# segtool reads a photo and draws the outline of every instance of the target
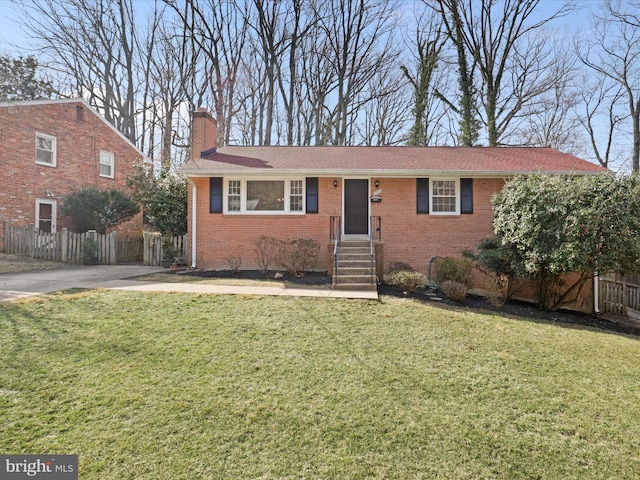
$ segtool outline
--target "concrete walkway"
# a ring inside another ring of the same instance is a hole
[[[93,266],[91,267],[74,267],[57,270],[45,270],[17,273],[0,274],[0,301],[12,300],[74,288],[100,288],[135,291],[180,292],[212,294],[271,295],[303,297],[340,298],[352,298],[378,300],[377,291],[355,291],[333,290],[329,288],[292,288],[261,286],[239,286],[209,285],[186,283],[163,283],[133,280],[132,277],[163,271],[164,268],[132,266]]]
[[[92,288],[105,288],[109,289],[141,291],[197,293],[206,294],[227,294],[281,296],[304,297],[337,298],[345,298],[378,300],[378,291],[334,290],[328,287],[322,288],[293,288],[261,286],[239,286],[211,285],[187,283],[160,283],[122,279],[110,281],[97,284]]]

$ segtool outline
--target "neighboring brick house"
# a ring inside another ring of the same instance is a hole
[[[247,147],[231,146],[215,149],[216,121],[206,112],[201,110],[193,114],[193,158],[178,171],[188,177],[190,185],[189,232],[191,236],[193,266],[210,269],[228,268],[227,258],[240,257],[242,268],[250,269],[258,267],[255,242],[262,235],[283,239],[312,238],[322,245],[319,269],[333,271],[335,226],[341,226],[342,240],[374,237],[376,245],[376,260],[379,275],[384,265],[395,261],[404,262],[425,273],[431,258],[437,256],[460,256],[464,249],[475,249],[480,240],[493,234],[491,196],[500,191],[506,180],[514,175],[541,172],[572,175],[593,174],[606,170],[600,166],[549,148],[489,147]]]
[[[49,232],[69,226],[68,219],[61,217],[60,210],[63,197],[77,189],[88,187],[103,189],[126,189],[126,179],[136,163],[148,160],[135,146],[82,99],[49,100],[0,103],[0,161],[2,168],[0,179],[0,240],[4,237],[3,223],[8,220],[12,225],[21,226],[35,224],[38,229]],[[118,227],[125,231],[140,233],[142,229],[142,215]]]

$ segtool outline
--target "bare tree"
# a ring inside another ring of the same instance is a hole
[[[570,12],[573,7],[572,2],[562,3],[555,12],[540,19],[535,16],[540,0],[452,0],[437,0],[435,6],[449,25],[448,30],[449,37],[460,53],[462,45],[470,55],[482,82],[481,100],[489,145],[498,145],[508,132],[512,122],[527,105],[554,88],[555,80],[550,74],[554,61],[545,37],[540,32],[540,28],[553,20]],[[461,30],[456,27],[460,22]]]
[[[299,110],[300,101],[300,84],[303,77],[302,72],[306,67],[306,57],[302,55],[304,51],[302,45],[304,39],[312,30],[316,26],[317,20],[314,14],[314,10],[309,2],[304,0],[291,0],[288,15],[290,19],[287,23],[286,28],[285,40],[287,44],[281,67],[279,67],[278,80],[283,106],[286,117],[286,145],[293,145],[297,127],[294,117],[303,113]]]
[[[48,65],[66,80],[60,84],[70,85],[72,90],[60,93],[87,96],[90,103],[102,112],[107,120],[117,128],[133,142],[137,141],[136,130],[136,100],[137,86],[134,62],[134,51],[138,34],[135,24],[132,0],[36,0],[21,4],[25,29],[38,43],[38,51],[49,60]]]
[[[555,59],[548,76],[553,80],[552,88],[524,106],[521,115],[514,117],[512,131],[505,137],[508,143],[531,146],[546,146],[577,155],[584,155],[584,140],[582,136],[581,120],[577,113],[577,107],[581,100],[584,89],[584,84],[577,71],[575,56],[570,54],[570,49],[562,37],[554,41],[553,55]],[[548,33],[549,37],[553,35],[552,31]]]
[[[407,144],[412,146],[431,145],[440,126],[441,119],[446,113],[447,108],[439,108],[438,104],[442,95],[441,91],[443,87],[438,81],[443,71],[442,65],[447,66],[442,57],[446,39],[442,29],[440,17],[434,12],[428,12],[417,20],[414,43],[409,45],[409,50],[415,52],[413,56],[414,69],[402,64],[400,68],[412,87],[414,100],[413,109],[413,124],[408,135]]]
[[[440,0],[433,2],[423,0],[427,5],[431,5],[435,8],[441,19],[449,39],[455,48],[457,59],[459,94],[459,102],[451,101],[447,95],[437,90],[438,96],[455,112],[460,115],[460,130],[458,136],[459,143],[465,146],[473,146],[478,141],[480,125],[477,116],[476,100],[477,90],[474,84],[475,58],[471,56],[473,61],[469,64],[467,43],[465,39],[465,27],[458,0]]]
[[[352,144],[362,144],[368,146],[393,145],[399,144],[405,140],[406,127],[410,123],[411,107],[411,99],[408,93],[407,82],[397,69],[387,69],[379,72],[373,77],[366,91],[367,102],[358,110],[363,118],[356,123],[353,134]]]
[[[620,115],[624,94],[621,86],[614,83],[607,79],[600,78],[590,81],[585,77],[583,83],[584,87],[580,92],[580,100],[576,108],[579,112],[577,118],[587,133],[594,157],[603,166],[609,168],[612,164],[614,149],[614,139],[617,135],[621,122],[626,119],[626,115]]]
[[[266,92],[266,97],[264,117],[264,132],[261,143],[265,145],[271,145],[276,102],[276,88],[278,73],[278,67],[282,60],[286,32],[287,14],[285,0],[274,0],[266,3],[261,0],[253,0],[253,13],[255,18],[247,18],[246,23],[255,29],[257,46],[256,53],[261,56],[261,60],[265,70],[264,85]]]
[[[154,156],[157,136],[159,137],[161,173],[168,173],[171,169],[173,160],[178,166],[188,155],[184,152],[189,146],[188,119],[181,118],[183,114],[189,114],[195,107],[193,100],[203,96],[208,84],[200,81],[202,77],[199,67],[203,51],[194,49],[185,24],[167,19],[164,9],[156,9],[144,44],[139,50],[142,56],[140,63],[144,68],[144,77],[140,83],[145,86],[145,93],[142,99],[144,103],[141,110],[141,120],[142,132],[141,145],[148,144],[150,156]]]
[[[218,122],[218,144],[222,146],[229,141],[231,134],[231,122],[236,113],[240,103],[237,99],[236,87],[247,37],[248,26],[246,21],[247,15],[244,3],[241,5],[234,1],[220,0],[182,0],[164,0],[171,7],[185,27],[187,36],[194,44],[194,52],[199,50],[203,57],[203,67],[199,70],[205,75],[197,80],[202,84],[207,85]],[[195,106],[201,106],[201,102],[206,100],[201,96]]]
[[[393,60],[397,53],[391,41],[391,32],[393,25],[395,2],[355,0],[329,0],[315,3],[319,27],[324,34],[327,44],[332,73],[335,77],[335,92],[337,99],[330,110],[329,125],[331,132],[330,143],[338,145],[348,144],[350,137],[350,120],[353,114],[354,100],[361,94],[375,74]]]
[[[591,36],[576,48],[581,61],[601,78],[604,86],[599,88],[599,92],[591,104],[595,107],[604,107],[611,110],[609,123],[610,135],[618,120],[611,109],[621,101],[625,102],[628,119],[631,123],[632,141],[632,170],[636,172],[640,171],[640,14],[640,2],[622,2],[618,0],[606,0],[603,5],[602,12],[597,18]],[[600,152],[594,147],[595,153],[601,163],[608,163],[608,154],[603,158]],[[586,125],[590,130],[594,125],[590,123]],[[594,117],[587,116],[587,121]],[[609,141],[607,152],[611,146]]]
[[[300,81],[296,83],[298,120],[298,143],[302,145],[323,145],[329,143],[331,134],[329,102],[337,86],[337,81],[332,67],[331,48],[318,25],[303,38],[300,47],[302,61],[298,62],[298,77]]]

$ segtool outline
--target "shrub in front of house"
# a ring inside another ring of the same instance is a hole
[[[403,271],[414,271],[414,268],[413,268],[408,264],[404,262],[400,261],[393,261],[386,264],[384,270],[385,274],[388,274],[392,272],[405,270]]]
[[[425,288],[427,284],[427,279],[425,275],[419,272],[411,270],[396,270],[386,275],[385,280],[388,285],[394,286],[400,288],[406,292],[413,292],[419,289]]]
[[[278,257],[280,266],[285,269],[288,273],[295,274],[299,274],[310,270],[316,266],[320,250],[320,244],[316,241],[312,239],[301,238],[279,242]]]
[[[300,274],[311,270],[317,265],[320,249],[320,245],[316,240],[303,238],[288,240],[280,240],[272,237],[262,236],[253,242],[258,264],[262,273],[266,273],[272,266],[284,269],[287,273],[294,274]]]
[[[280,241],[272,237],[261,235],[254,243],[257,260],[258,265],[262,273],[266,273],[277,263],[280,246]]]
[[[468,289],[472,287],[473,281],[473,261],[468,258],[464,258],[444,257],[435,262],[432,273],[432,277],[436,284],[440,287],[447,281],[455,282],[464,285]]]
[[[468,292],[468,288],[466,285],[456,281],[446,280],[440,286],[441,291],[445,296],[451,300],[456,301],[462,301],[465,299]]]

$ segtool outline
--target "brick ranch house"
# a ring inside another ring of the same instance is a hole
[[[460,256],[463,250],[476,248],[481,239],[493,235],[491,198],[514,175],[538,172],[572,175],[594,174],[605,170],[600,166],[550,148],[488,147],[294,147],[285,146],[253,147],[227,146],[216,150],[216,123],[209,113],[201,109],[193,114],[192,159],[178,170],[189,179],[189,228],[192,267],[208,269],[229,269],[227,258],[240,258],[242,269],[257,269],[256,240],[263,235],[283,239],[310,238],[320,243],[322,252],[318,269],[333,272],[335,239],[338,226],[342,234],[340,246],[346,248],[350,240],[364,240],[363,253],[369,253],[369,237],[373,237],[377,274],[381,278],[384,266],[395,261],[406,263],[426,274],[430,258],[437,256]],[[343,251],[343,258],[352,257]]]
[[[68,219],[63,218],[59,212],[63,197],[77,189],[88,187],[125,190],[127,176],[131,173],[136,163],[149,160],[131,142],[100,115],[83,99],[48,100],[0,103],[0,162],[3,166],[0,178],[0,241],[4,236],[4,220],[16,226],[34,224],[40,231],[53,232],[60,228],[69,226]],[[120,226],[118,230],[138,233],[142,231],[142,214]]]

